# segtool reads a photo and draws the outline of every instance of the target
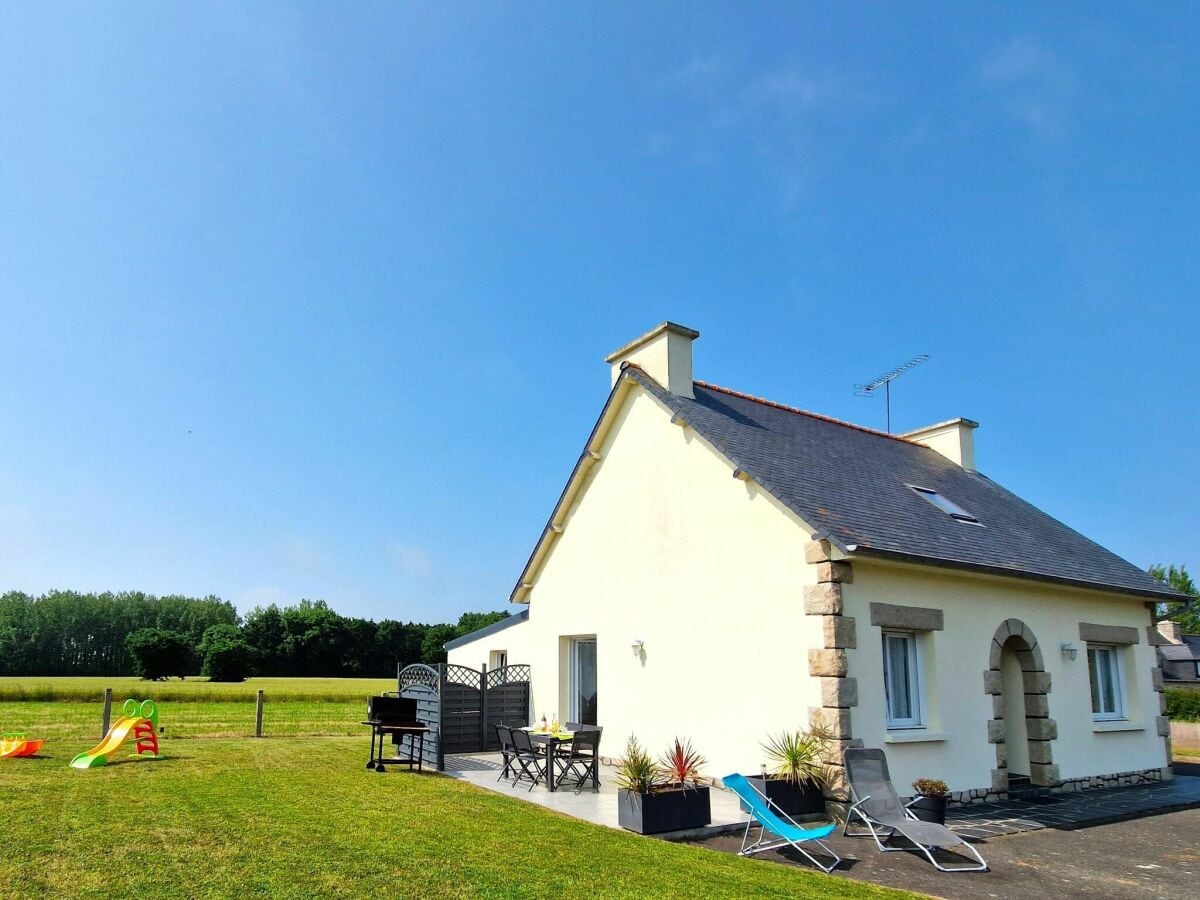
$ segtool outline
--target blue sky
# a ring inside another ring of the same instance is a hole
[[[217,593],[240,606],[322,597],[347,614],[449,620],[465,609],[501,608],[608,392],[607,352],[665,318],[697,328],[696,377],[867,425],[883,426],[883,402],[855,398],[851,387],[921,352],[933,357],[896,384],[893,420],[898,431],[961,414],[976,419],[980,470],[1134,562],[1199,563],[1195,360],[1200,313],[1198,13],[1193,5],[974,5],[686,4],[244,4],[8,5],[0,24],[0,588]]]

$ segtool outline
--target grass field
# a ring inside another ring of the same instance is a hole
[[[262,689],[268,699],[335,702],[351,699],[364,701],[367,696],[388,690],[395,690],[395,679],[307,678],[258,677],[239,683],[211,683],[200,677],[154,682],[148,682],[135,677],[0,677],[0,701],[93,701],[102,699],[105,688],[113,688],[114,697],[152,697],[159,702],[200,702],[220,700],[234,702],[254,702],[257,690]]]
[[[93,740],[101,736],[104,688],[113,688],[113,717],[118,716],[122,700],[153,698],[159,706],[161,724],[170,738],[252,736],[255,728],[255,691],[264,690],[264,735],[276,737],[360,734],[368,696],[395,688],[395,681],[367,679],[314,679],[258,678],[238,684],[212,684],[200,679],[148,682],[133,678],[0,678],[0,732],[24,731],[32,737],[80,743]]]
[[[75,749],[48,744],[45,758],[0,761],[0,805],[4,818],[4,848],[0,850],[0,893],[4,896],[138,897],[480,896],[484,897],[749,896],[878,897],[903,895],[770,863],[649,839],[584,823],[435,774],[416,775],[394,769],[384,776],[363,769],[366,737],[305,738],[163,741],[164,760],[123,762],[87,772],[65,765]]]

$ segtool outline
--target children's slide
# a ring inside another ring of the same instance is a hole
[[[6,758],[27,757],[36,754],[43,746],[45,740],[26,740],[24,733],[7,733],[0,736],[0,758]]]
[[[107,764],[110,756],[131,738],[136,740],[136,751],[138,755],[148,754],[156,758],[158,754],[157,730],[157,708],[151,699],[141,702],[131,699],[123,705],[123,715],[115,722],[100,743],[89,751],[77,755],[70,763],[71,767],[81,769],[97,768]]]

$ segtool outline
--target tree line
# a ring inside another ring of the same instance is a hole
[[[232,604],[217,597],[155,596],[139,592],[89,593],[54,591],[35,597],[17,591],[0,595],[0,676],[104,676],[141,675],[145,677],[206,674],[219,680],[239,680],[247,675],[346,677],[387,677],[395,674],[397,664],[445,662],[444,642],[508,616],[504,613],[464,613],[456,623],[431,624],[390,620],[376,621],[340,615],[323,601],[304,600],[293,606],[259,606],[240,618]]]

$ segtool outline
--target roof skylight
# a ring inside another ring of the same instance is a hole
[[[939,509],[946,513],[954,519],[967,524],[981,525],[978,519],[961,507],[941,494],[934,490],[913,485],[908,485],[913,491]]]

